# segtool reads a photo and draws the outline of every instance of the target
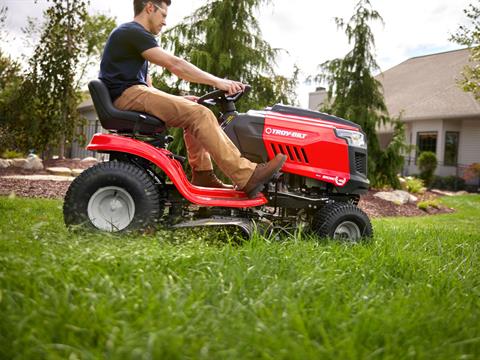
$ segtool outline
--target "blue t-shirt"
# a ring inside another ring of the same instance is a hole
[[[159,46],[157,41],[153,35],[149,32],[139,23],[133,21],[121,25],[112,31],[105,46],[100,67],[99,79],[104,82],[109,90],[113,102],[129,87],[140,84],[147,85],[148,63],[142,56],[141,53],[151,48]]]

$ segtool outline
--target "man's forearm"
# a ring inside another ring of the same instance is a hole
[[[212,86],[225,91],[229,94],[234,94],[244,89],[244,85],[237,81],[219,78],[200,69],[194,65],[184,60],[164,51],[158,47],[154,47],[143,52],[142,55],[145,59],[155,64],[165,68],[180,78],[189,82],[198,83]]]
[[[216,88],[219,80],[217,77],[202,70],[190,63],[182,59],[177,58],[175,62],[169,67],[169,71],[170,71],[174,74],[180,78],[189,82],[198,83],[212,86]]]

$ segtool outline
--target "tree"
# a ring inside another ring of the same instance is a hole
[[[298,68],[290,79],[275,73],[275,60],[280,50],[272,48],[262,37],[259,25],[254,14],[261,4],[269,3],[271,0],[208,0],[206,4],[197,9],[192,15],[186,18],[182,22],[165,33],[162,38],[162,42],[166,48],[204,70],[217,76],[238,80],[251,85],[254,90],[237,105],[240,112],[253,108],[264,108],[277,102],[290,103],[296,103],[296,98],[294,90],[297,84]],[[199,95],[213,90],[204,85],[187,84],[183,81],[172,77],[168,70],[160,74],[154,74],[153,78],[155,86],[168,92],[177,94],[187,91]],[[177,151],[184,154],[184,147],[178,129],[174,133],[176,140],[173,145]]]
[[[19,64],[6,55],[0,50],[0,129],[0,153],[8,149],[12,149],[17,148],[15,140],[15,135],[10,125],[13,123],[11,107],[12,99],[15,98],[17,91],[23,81],[23,76],[22,76]]]
[[[36,146],[38,150],[44,151],[51,147],[56,145],[60,147],[60,156],[63,157],[65,142],[72,139],[79,119],[76,109],[79,102],[79,95],[75,87],[76,67],[81,54],[81,45],[85,39],[85,30],[84,25],[87,15],[86,7],[88,2],[84,0],[49,0],[53,5],[45,11],[47,21],[41,36],[40,42],[35,49],[33,57],[30,61],[31,71],[29,75],[32,80],[41,111],[37,129]]]
[[[20,64],[12,59],[0,49],[0,153],[8,149],[13,149],[15,145],[14,135],[9,125],[11,113],[10,104],[11,100],[15,95],[16,91],[23,80]],[[8,42],[8,38],[4,34],[4,26],[7,15],[8,8],[3,6],[0,10],[0,42]]]
[[[459,82],[464,91],[472,93],[477,100],[480,100],[480,67],[477,65],[480,61],[480,9],[479,5],[470,4],[468,8],[463,11],[471,22],[469,26],[460,26],[456,34],[451,36],[450,40],[455,42],[470,49],[470,62],[476,65],[467,65],[463,72],[463,79]]]
[[[331,60],[320,65],[321,73],[315,77],[315,81],[326,81],[329,87],[327,94],[327,101],[322,110],[353,121],[361,126],[368,139],[368,154],[369,178],[373,186],[382,186],[389,185],[397,188],[400,184],[396,176],[403,166],[403,158],[401,154],[405,147],[402,135],[402,126],[399,122],[395,123],[394,139],[385,151],[381,150],[376,131],[377,126],[390,122],[382,91],[382,85],[372,74],[379,69],[374,54],[375,40],[369,23],[375,21],[383,21],[379,13],[371,8],[370,0],[361,0],[356,4],[355,12],[348,22],[338,18],[335,19],[338,28],[345,31],[349,44],[353,44],[353,48],[344,58]]]
[[[109,17],[103,14],[97,14],[92,16],[87,14],[84,25],[85,37],[84,43],[83,43],[81,48],[80,63],[77,72],[76,90],[80,90],[85,80],[85,76],[88,74],[91,67],[97,67],[106,41],[108,37],[115,27],[117,26],[115,18]]]
[[[255,92],[248,97],[260,105],[268,105],[267,101],[272,98],[275,87],[281,78],[276,75],[274,70],[275,60],[279,50],[271,47],[266,41],[262,39],[259,25],[253,13],[261,4],[270,2],[268,0],[209,0],[206,5],[200,7],[190,16],[181,23],[165,33],[163,39],[164,45],[177,55],[187,59],[198,67],[219,77],[226,77],[251,84],[255,88]],[[182,80],[178,80],[172,87],[202,93],[210,90],[206,85],[190,84],[189,88]],[[291,85],[286,83],[287,89]]]
[[[52,6],[44,12],[45,24],[35,27],[40,34],[40,39],[29,62],[29,69],[18,83],[8,82],[15,91],[10,91],[11,97],[1,97],[6,100],[0,108],[6,119],[1,128],[4,133],[8,127],[8,132],[14,140],[9,146],[25,151],[32,149],[44,153],[58,147],[61,156],[64,156],[65,145],[75,137],[78,127],[83,123],[77,112],[77,106],[82,99],[81,88],[89,68],[100,55],[106,39],[116,24],[115,20],[104,15],[89,16],[86,11],[88,1],[51,0]],[[30,18],[28,27],[32,28],[35,23]],[[2,72],[0,83],[4,78],[4,72]]]

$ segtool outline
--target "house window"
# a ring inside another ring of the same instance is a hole
[[[437,132],[420,132],[418,133],[417,134],[417,158],[422,153],[428,151],[432,152],[436,155],[437,141]]]
[[[446,132],[445,139],[445,146],[444,165],[447,166],[457,166],[458,156],[459,132]]]

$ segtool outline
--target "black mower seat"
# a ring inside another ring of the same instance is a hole
[[[164,122],[154,116],[148,114],[132,111],[121,111],[114,107],[106,85],[100,79],[96,79],[89,82],[88,86],[96,112],[103,127],[108,130],[112,131],[116,131],[120,133],[137,133],[147,135],[159,134],[165,131],[166,127]]]

